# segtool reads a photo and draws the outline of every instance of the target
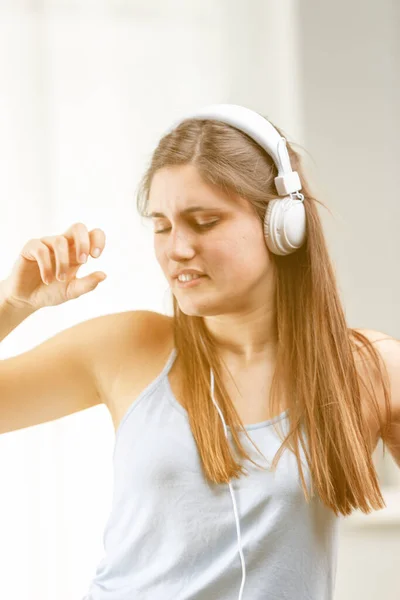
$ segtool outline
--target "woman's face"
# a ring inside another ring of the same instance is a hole
[[[153,177],[149,197],[148,213],[163,213],[152,217],[154,233],[154,246],[156,257],[183,313],[194,316],[207,316],[251,311],[266,303],[273,291],[273,265],[264,238],[261,222],[248,201],[241,197],[230,198],[216,187],[205,183],[194,166],[186,165],[160,169]],[[185,268],[193,268],[205,273],[206,277],[200,279],[199,284],[186,288],[179,287],[178,280],[172,277],[176,271]],[[203,209],[190,211],[195,206]]]

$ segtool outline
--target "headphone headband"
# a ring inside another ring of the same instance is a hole
[[[278,170],[278,175],[275,179],[275,183],[278,194],[284,196],[301,191],[301,184],[299,176],[297,172],[292,170],[289,156],[286,145],[286,139],[280,135],[273,125],[266,119],[252,110],[239,105],[229,104],[213,104],[189,113],[174,123],[171,129],[175,128],[183,121],[187,119],[211,119],[221,121],[238,129],[250,136],[255,141],[271,156]]]

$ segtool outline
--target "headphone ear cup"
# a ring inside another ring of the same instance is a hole
[[[303,245],[306,235],[306,217],[304,205],[301,200],[294,200],[289,196],[272,200],[268,204],[264,220],[264,234],[266,243],[270,251],[275,254],[283,256],[294,252]]]
[[[264,235],[267,245],[272,252],[275,252],[272,248],[274,243],[270,241],[271,235],[271,218],[272,210],[276,201],[277,200],[270,200],[268,203],[264,219]]]

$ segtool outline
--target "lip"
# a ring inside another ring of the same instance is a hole
[[[203,280],[208,277],[205,275],[203,275],[199,277],[190,281],[181,282],[178,278],[176,278],[177,286],[177,287],[182,288],[187,288],[194,287],[201,284]]]
[[[175,279],[177,279],[179,275],[184,274],[203,275],[205,275],[205,273],[194,269],[183,269],[177,272],[173,275],[171,276]]]

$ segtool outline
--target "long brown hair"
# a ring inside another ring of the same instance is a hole
[[[387,372],[379,353],[364,334],[347,326],[316,203],[326,206],[312,196],[299,155],[288,141],[287,146],[293,170],[298,171],[302,184],[307,222],[307,236],[305,244],[293,254],[286,256],[271,255],[276,273],[276,320],[278,336],[277,356],[270,397],[272,415],[278,412],[280,393],[285,393],[290,427],[285,438],[280,432],[281,445],[270,467],[275,469],[284,450],[289,448],[296,456],[304,494],[308,503],[315,489],[322,502],[337,514],[349,515],[356,508],[367,514],[373,509],[380,509],[386,506],[380,491],[371,450],[371,441],[366,439],[367,423],[362,407],[361,386],[365,390],[375,410],[381,438],[385,442],[390,420],[389,386]],[[214,120],[187,119],[161,139],[151,158],[150,164],[138,186],[137,207],[140,215],[146,219],[149,194],[153,176],[161,168],[189,164],[194,165],[205,182],[217,186],[226,193],[246,198],[258,215],[262,225],[268,202],[277,196],[274,180],[278,173],[273,160],[253,139],[235,128]],[[225,435],[222,423],[210,395],[210,366],[215,376],[215,398],[231,431],[239,457],[254,462],[243,448],[237,428],[251,440],[224,386],[222,378],[222,362],[202,317],[189,316],[181,311],[173,296],[173,322],[174,344],[181,360],[183,375],[182,388],[191,428],[200,456],[204,475],[210,482],[224,483],[245,473],[243,466],[235,458]],[[309,495],[302,468],[299,443],[303,449],[311,473],[312,491]],[[377,381],[382,387],[388,418],[382,419],[377,400]],[[368,385],[357,368],[357,360],[367,365]],[[307,436],[308,446],[303,442],[302,429]]]

